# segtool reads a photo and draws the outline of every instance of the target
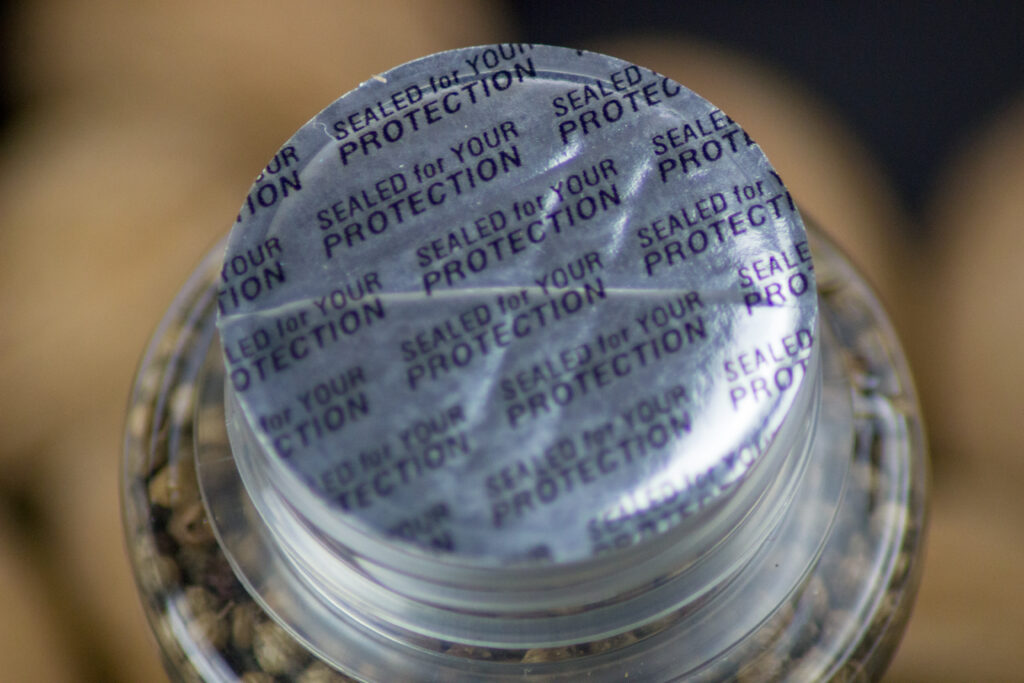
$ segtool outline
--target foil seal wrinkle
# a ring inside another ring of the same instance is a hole
[[[760,149],[726,115],[684,87],[639,66],[589,53],[537,45],[501,51],[473,48],[427,57],[369,81],[325,109],[289,141],[254,186],[228,241],[217,319],[238,417],[230,427],[252,464],[282,480],[289,502],[309,517],[483,565],[526,561],[575,562],[661,534],[729,496],[770,446],[803,388],[818,319],[813,270],[801,219]]]

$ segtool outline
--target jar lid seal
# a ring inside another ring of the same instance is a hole
[[[494,45],[436,54],[374,77],[321,112],[282,147],[255,181],[229,238],[218,294],[218,325],[237,418],[230,427],[237,457],[251,458],[295,509],[342,546],[365,537],[479,567],[583,562],[695,522],[735,492],[767,452],[805,386],[819,312],[805,228],[785,187],[755,142],[726,114],[681,85],[647,69],[603,55],[548,46]]]

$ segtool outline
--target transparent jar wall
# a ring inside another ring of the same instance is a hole
[[[765,614],[759,625],[732,643],[719,643],[716,657],[678,670],[645,668],[644,651],[686,648],[671,618],[589,646],[499,654],[505,661],[489,670],[488,654],[462,645],[439,644],[440,655],[475,660],[496,680],[529,676],[537,680],[573,680],[599,660],[621,662],[617,680],[627,673],[639,680],[873,680],[880,677],[896,648],[910,612],[919,577],[925,507],[926,461],[916,402],[903,356],[888,321],[866,284],[830,242],[810,228],[823,325],[834,339],[851,393],[847,418],[853,433],[838,506],[821,500],[820,515],[835,515],[820,555],[781,604]],[[195,272],[161,324],[143,360],[133,392],[127,422],[122,491],[127,542],[142,600],[172,678],[179,680],[224,681],[308,681],[355,680],[332,669],[277,623],[254,599],[235,575],[213,533],[196,479],[196,459],[231,458],[220,404],[200,401],[202,385],[221,381],[217,367],[206,377],[202,369],[214,337],[215,288],[221,250],[215,248]],[[363,681],[434,680],[437,672],[404,673],[363,668],[347,662]],[[728,610],[713,602],[702,607],[711,619],[729,619]]]

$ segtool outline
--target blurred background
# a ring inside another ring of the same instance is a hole
[[[1020,3],[892,3],[771,7],[749,2],[473,2],[469,0],[292,3],[180,0],[35,0],[0,4],[0,604],[0,677],[12,681],[160,681],[163,675],[137,599],[123,550],[117,495],[123,415],[135,365],[153,328],[198,259],[230,226],[252,179],[284,140],[321,108],[375,73],[436,50],[490,42],[536,41],[596,49],[657,69],[714,101],[757,138],[807,214],[822,222],[876,284],[908,349],[928,423],[934,483],[927,566],[917,608],[887,681],[1004,681],[1024,677],[1024,429],[1024,79],[1024,11]]]

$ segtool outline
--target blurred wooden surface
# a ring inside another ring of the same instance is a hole
[[[15,14],[14,81],[27,104],[7,130],[0,156],[0,567],[0,658],[11,681],[151,681],[163,678],[124,559],[117,496],[122,415],[134,368],[148,335],[195,262],[230,225],[252,178],[282,141],[319,109],[375,72],[440,49],[513,38],[496,6],[468,0],[301,4],[36,0]],[[806,211],[824,223],[878,285],[910,352],[926,408],[936,465],[928,564],[917,609],[888,681],[1020,680],[1024,629],[1024,546],[1020,530],[1024,522],[1022,402],[1024,317],[1024,108],[994,113],[991,123],[952,161],[927,217],[906,216],[872,156],[843,126],[841,118],[784,75],[720,49],[675,39],[639,41],[626,37],[591,46],[664,71],[723,107],[759,140]],[[910,243],[907,228],[916,219],[930,222],[933,243]]]

